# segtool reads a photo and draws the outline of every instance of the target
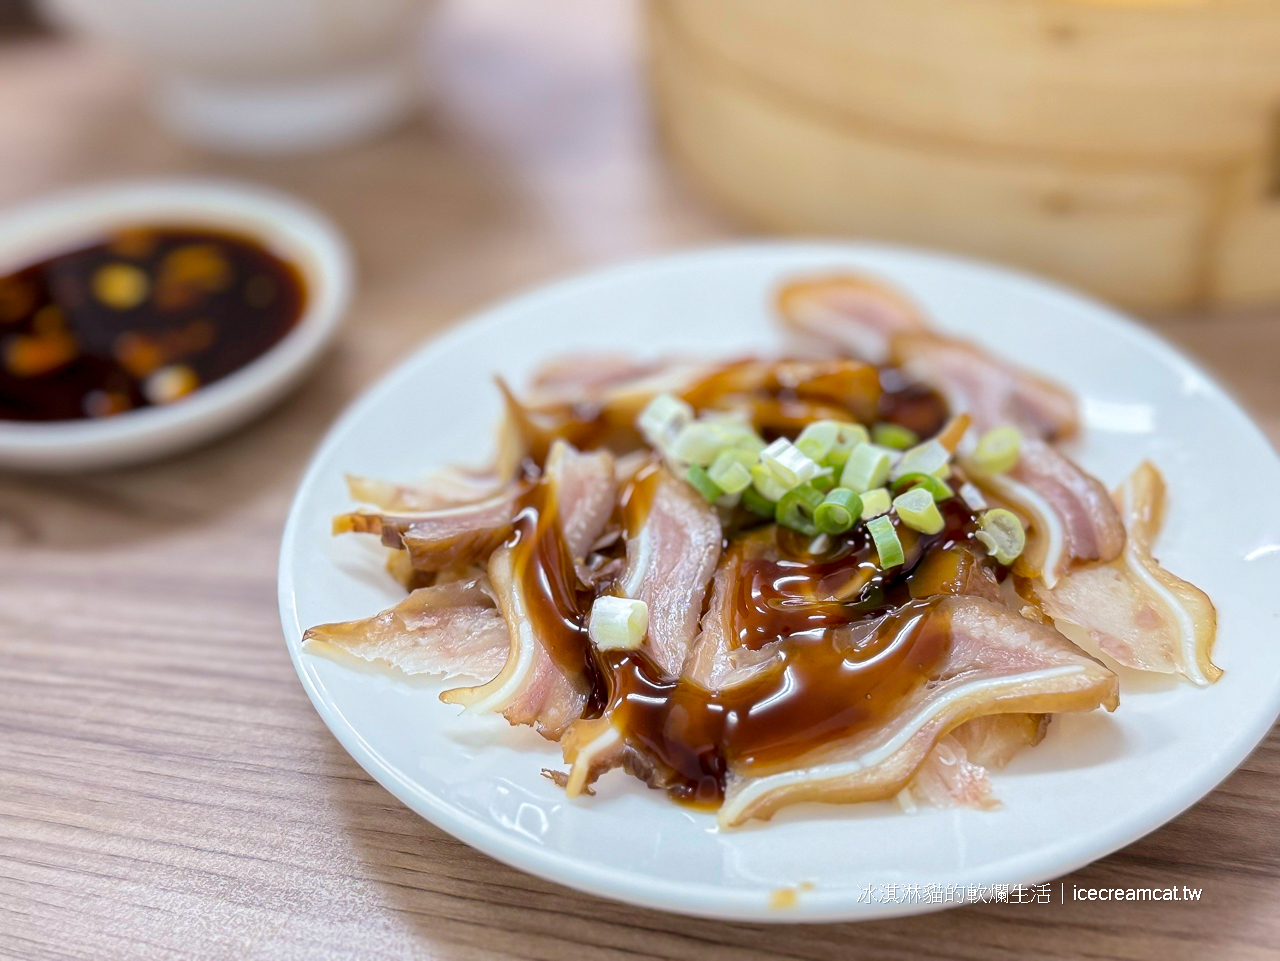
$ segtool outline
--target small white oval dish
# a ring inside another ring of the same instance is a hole
[[[0,276],[58,253],[100,240],[113,229],[131,226],[207,227],[232,231],[256,240],[301,271],[307,293],[302,317],[278,344],[244,367],[174,403],[136,410],[108,418],[34,423],[0,420],[0,467],[52,471],[114,467],[152,459],[195,446],[236,427],[281,398],[296,383],[333,337],[348,306],[354,282],[352,257],[338,228],[315,209],[273,191],[227,181],[179,179],[124,183],[80,189],[20,205],[0,213]]]
[[[683,254],[586,275],[504,303],[428,345],[358,401],[330,432],[301,484],[283,537],[278,597],[287,644],[302,682],[325,723],[360,764],[401,801],[452,835],[509,864],[593,894],[681,913],[758,922],[863,919],[939,909],[991,886],[1048,881],[1128,844],[1186,810],[1242,762],[1280,713],[1280,507],[1247,491],[1280,489],[1280,462],[1263,436],[1219,386],[1169,346],[1107,307],[1029,277],[970,261],[898,249],[834,244],[763,244]],[[1081,397],[1086,429],[1074,455],[1111,486],[1147,457],[1164,470],[1170,509],[1156,552],[1168,568],[1205,589],[1219,607],[1220,633],[1214,656],[1226,675],[1207,690],[1163,679],[1124,677],[1118,711],[1056,717],[1044,742],[992,775],[999,810],[923,808],[909,816],[890,803],[792,807],[768,822],[719,832],[712,814],[685,809],[618,771],[601,779],[596,796],[570,800],[541,770],[563,769],[558,746],[494,717],[465,716],[436,698],[441,685],[351,666],[300,651],[302,631],[313,624],[368,616],[404,596],[381,567],[381,555],[361,538],[330,536],[330,515],[348,509],[343,473],[408,480],[446,463],[481,463],[489,453],[500,408],[493,373],[520,385],[533,366],[557,353],[594,350],[731,356],[779,350],[769,295],[786,277],[841,268],[868,271],[889,279],[919,301],[938,324],[1070,385]],[[1256,513],[1241,525],[1235,509],[1247,499]]]

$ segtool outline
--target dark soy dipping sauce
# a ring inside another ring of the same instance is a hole
[[[215,230],[179,227],[141,227],[123,230],[102,241],[46,259],[0,279],[0,420],[53,421],[108,416],[151,405],[170,403],[249,364],[279,342],[300,319],[307,297],[300,272],[253,239]]]

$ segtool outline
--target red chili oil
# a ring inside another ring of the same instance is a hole
[[[0,420],[47,422],[111,416],[150,406],[171,403],[248,365],[278,343],[298,323],[306,304],[306,289],[299,270],[252,238],[207,228],[156,226],[124,229],[96,243],[53,256],[0,278]]]

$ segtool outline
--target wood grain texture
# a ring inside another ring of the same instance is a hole
[[[302,693],[282,643],[275,605],[275,565],[280,528],[303,463],[331,419],[358,390],[424,339],[493,298],[570,271],[731,234],[656,161],[635,69],[631,8],[585,0],[519,5],[497,0],[466,0],[443,7],[429,45],[434,98],[422,121],[387,140],[329,156],[267,164],[209,158],[175,145],[146,122],[137,78],[120,61],[71,43],[36,40],[0,48],[0,204],[92,178],[179,172],[218,173],[261,180],[319,202],[348,232],[361,258],[361,292],[339,346],[297,395],[247,430],[194,454],[143,469],[67,478],[0,477],[0,957],[27,959],[178,958],[523,958],[808,959],[1243,958],[1275,958],[1280,937],[1280,738],[1274,736],[1207,800],[1150,837],[1066,879],[1079,884],[1202,886],[1200,904],[988,905],[869,925],[761,926],[696,921],[604,902],[544,882],[486,858],[420,820],[369,779],[330,736]],[[1160,327],[1224,376],[1275,438],[1280,436],[1280,312],[1162,320]]]

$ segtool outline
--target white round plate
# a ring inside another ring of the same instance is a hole
[[[196,446],[243,423],[279,399],[298,382],[336,333],[352,293],[355,272],[347,245],[336,226],[316,210],[275,191],[230,181],[192,178],[126,182],[82,188],[40,199],[0,212],[0,274],[8,273],[58,253],[97,241],[113,230],[131,226],[203,227],[228,230],[250,237],[298,268],[304,279],[306,299],[301,317],[279,342],[244,367],[172,404],[147,407],[107,418],[43,422],[0,421],[0,467],[52,471],[67,471],[112,467],[149,460]]]
[[[829,244],[764,244],[712,249],[633,264],[562,282],[496,307],[431,343],[366,395],[334,427],[301,483],[284,536],[278,579],[283,628],[299,675],[322,718],[357,761],[396,797],[444,830],[500,860],[557,882],[605,897],[687,914],[754,921],[866,919],[936,909],[939,904],[887,902],[885,885],[991,885],[1042,882],[1070,871],[1150,832],[1197,801],[1238,765],[1269,729],[1280,710],[1280,510],[1253,492],[1280,490],[1280,464],[1266,440],[1217,384],[1159,339],[1102,305],[1038,280],[971,261],[891,248]],[[872,271],[911,293],[943,329],[965,335],[1073,387],[1082,399],[1087,429],[1075,453],[1084,466],[1112,486],[1145,457],[1162,468],[1170,488],[1168,519],[1156,552],[1168,568],[1205,589],[1219,607],[1220,630],[1214,658],[1227,674],[1208,690],[1125,671],[1119,711],[1057,717],[1045,741],[993,775],[999,810],[925,809],[907,816],[890,803],[795,807],[745,829],[717,831],[712,815],[686,810],[617,771],[601,780],[597,796],[570,800],[539,772],[562,767],[557,746],[499,719],[464,716],[435,698],[440,687],[299,652],[301,632],[313,624],[367,616],[403,596],[381,568],[379,554],[360,538],[329,536],[330,516],[348,508],[343,472],[406,480],[442,464],[483,462],[500,412],[493,374],[520,385],[533,366],[556,354],[576,351],[689,352],[721,357],[778,350],[770,293],[789,276],[835,268]]]

